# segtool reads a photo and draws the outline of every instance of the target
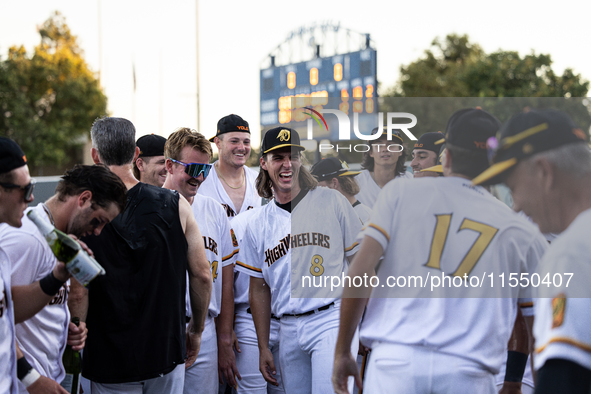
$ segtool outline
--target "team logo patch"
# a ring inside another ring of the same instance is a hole
[[[281,141],[289,141],[290,139],[290,131],[286,129],[284,129],[280,131],[277,138]]]
[[[232,228],[231,230],[231,235],[233,246],[234,247],[238,247],[238,243],[234,232]]]
[[[563,324],[564,320],[564,316],[566,303],[566,299],[564,293],[562,293],[552,300],[552,312],[553,316],[552,327],[553,329],[559,327]]]

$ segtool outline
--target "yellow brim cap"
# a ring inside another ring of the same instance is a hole
[[[492,165],[486,170],[472,180],[472,185],[487,185],[496,183],[500,183],[498,178],[502,176],[508,170],[517,164],[518,162],[517,158],[512,158]]]

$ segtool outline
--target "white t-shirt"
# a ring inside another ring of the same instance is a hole
[[[362,170],[360,174],[354,177],[360,188],[360,192],[355,196],[361,203],[372,209],[376,201],[378,195],[382,190],[373,179],[371,174],[369,170]],[[395,180],[402,179],[413,179],[412,175],[408,171],[403,174],[394,178],[391,182]]]
[[[258,173],[255,171],[245,166],[244,167],[246,178],[246,189],[244,198],[241,208],[237,209],[229,196],[223,186],[222,181],[217,174],[215,165],[218,161],[212,164],[212,168],[208,176],[198,189],[198,194],[204,195],[212,198],[222,204],[226,211],[228,217],[232,217],[247,210],[261,206],[261,199],[256,190],[255,183]]]
[[[222,293],[222,268],[234,263],[238,252],[238,244],[233,234],[233,231],[225,211],[218,201],[212,198],[197,194],[194,198],[192,205],[192,210],[204,241],[206,255],[212,271],[212,276],[213,284],[209,307],[209,315],[213,317],[217,317],[221,311]],[[191,312],[189,290],[189,284],[187,280],[186,304],[187,316],[191,316]]]
[[[30,319],[16,325],[16,338],[20,348],[28,361],[40,374],[58,382],[62,381],[65,376],[65,370],[62,363],[62,357],[66,344],[70,315],[67,303],[69,284],[68,280],[48,305]],[[7,254],[12,264],[12,272],[11,281],[13,286],[28,285],[41,279],[52,271],[57,261],[45,239],[41,234],[36,226],[25,214],[20,228],[11,227],[6,224],[0,225],[0,246]],[[40,203],[35,207],[30,209],[36,210],[40,217],[50,224],[49,218]],[[19,384],[21,393],[27,392],[23,385]]]
[[[517,311],[517,298],[531,298],[531,288],[501,288],[498,279],[493,289],[486,288],[486,296],[508,298],[485,298],[481,288],[465,288],[463,276],[480,279],[492,273],[496,280],[501,273],[532,273],[539,259],[547,247],[547,243],[536,227],[517,215],[483,188],[472,186],[470,181],[459,177],[403,179],[388,183],[379,196],[370,221],[363,233],[379,242],[384,249],[383,260],[376,270],[382,284],[387,284],[390,277],[409,279],[405,288],[400,280],[398,287],[375,287],[365,313],[360,332],[362,342],[369,347],[376,341],[433,347],[440,351],[473,360],[492,373],[498,373],[500,367],[506,360],[506,349]],[[448,285],[431,290],[432,277],[461,279],[459,288]],[[424,278],[428,286],[412,285],[412,277]]]
[[[11,263],[4,252],[0,247],[0,361],[0,393],[14,394],[18,393],[16,369],[15,332],[14,325],[14,310],[11,295]]]
[[[588,289],[591,276],[591,243],[588,238],[591,231],[591,208],[581,213],[560,236],[554,240],[540,263],[539,273],[542,283],[546,282],[551,285],[542,284],[537,289],[538,298],[535,303],[534,335],[536,339],[536,357],[534,357],[535,369],[541,368],[548,359],[554,358],[567,359],[591,370],[591,332],[590,328],[591,318],[591,300]],[[564,273],[572,273],[571,279]]]
[[[361,222],[348,200],[337,191],[326,188],[319,187],[309,191],[291,212],[282,209],[273,201],[258,210],[250,218],[241,248],[241,259],[235,268],[252,276],[265,279],[271,290],[271,310],[274,315],[280,317],[284,314],[299,314],[327,305],[337,300],[340,295],[339,291],[331,292],[330,286],[313,287],[312,280],[321,281],[327,276],[339,276],[348,269],[347,256],[352,256],[358,249],[358,244],[355,239],[361,228]]]

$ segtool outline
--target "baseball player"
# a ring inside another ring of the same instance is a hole
[[[165,167],[164,146],[166,142],[166,138],[158,135],[151,134],[140,137],[135,143],[140,148],[140,153],[133,166],[133,175],[141,182],[147,183],[161,188],[166,178],[167,172]]]
[[[546,248],[546,241],[533,225],[513,212],[484,189],[471,186],[471,179],[488,166],[486,142],[500,127],[499,120],[483,110],[469,108],[455,112],[449,119],[446,130],[446,150],[443,161],[444,178],[401,180],[387,184],[378,198],[369,225],[365,227],[361,248],[349,270],[349,277],[370,275],[375,271],[381,283],[389,283],[390,278],[425,277],[429,275],[467,278],[488,273],[530,272]],[[529,288],[515,289],[510,295],[516,298],[457,298],[463,294],[450,286],[442,286],[434,294],[429,287],[415,286],[401,287],[398,280],[399,287],[374,287],[363,318],[360,335],[363,344],[372,348],[364,389],[370,393],[496,393],[494,375],[505,360],[505,352],[517,311],[517,295],[526,298]],[[353,374],[359,382],[356,363],[347,350],[350,345],[371,289],[346,287],[343,296],[339,337],[337,344],[333,379],[336,393],[347,393],[346,378]],[[362,298],[347,298],[354,295]]]
[[[215,143],[219,153],[219,160],[214,163],[210,176],[205,181],[205,187],[201,188],[198,193],[211,197],[220,202],[226,210],[228,218],[250,209],[261,206],[261,200],[254,186],[257,173],[245,166],[251,152],[250,139],[250,131],[248,123],[239,116],[232,114],[219,119],[217,126],[217,134],[208,141]]]
[[[239,345],[236,354],[236,366],[240,372],[241,380],[236,380],[236,391],[240,393],[259,394],[273,393],[277,394],[284,393],[280,370],[279,357],[279,318],[271,315],[268,347],[272,352],[276,370],[275,378],[277,385],[269,383],[265,380],[259,369],[259,351],[256,331],[249,302],[249,290],[250,276],[244,273],[236,271],[234,275],[234,289],[235,311],[234,329]],[[230,221],[239,245],[244,245],[244,236],[248,223],[260,208],[256,208],[239,214]],[[241,266],[243,252],[239,252],[236,263]]]
[[[187,128],[180,128],[170,135],[165,147],[166,167],[169,174],[164,185],[165,188],[176,190],[189,201],[204,241],[207,259],[211,267],[213,287],[200,350],[196,362],[185,371],[184,393],[215,393],[218,389],[218,350],[221,370],[227,380],[234,386],[234,374],[240,375],[236,368],[232,346],[232,326],[234,310],[233,277],[233,267],[238,251],[238,246],[225,211],[217,200],[196,193],[210,172],[211,145],[203,135]],[[189,290],[187,287],[187,318],[191,316],[189,297]],[[214,319],[217,319],[217,334]]]
[[[351,205],[340,193],[326,188],[316,188],[316,179],[300,164],[302,147],[296,131],[279,126],[265,133],[262,145],[261,170],[257,179],[257,188],[266,199],[274,196],[274,201],[257,210],[250,219],[245,234],[240,264],[236,268],[250,275],[250,304],[256,328],[260,353],[259,366],[266,380],[276,384],[274,359],[269,346],[269,330],[272,314],[280,318],[279,360],[285,393],[326,393],[332,390],[330,380],[336,334],[338,329],[339,293],[331,291],[330,286],[312,287],[312,279],[322,282],[331,276],[339,276],[346,271],[346,258],[357,251],[356,235],[362,226]],[[349,348],[357,354],[357,343]]]
[[[70,277],[63,263],[56,264],[50,272],[41,279],[30,284],[19,286],[11,286],[11,262],[7,254],[0,247],[0,360],[2,360],[0,370],[0,392],[4,393],[15,394],[19,392],[18,380],[31,392],[48,390],[49,387],[57,392],[63,389],[56,383],[45,377],[41,376],[31,365],[15,345],[15,325],[29,319],[49,303]],[[33,201],[33,191],[35,182],[30,178],[25,156],[18,144],[8,138],[0,137],[0,223],[5,223],[14,229],[22,226],[22,217],[28,203]]]
[[[351,171],[346,162],[340,160],[335,157],[332,157],[323,159],[315,164],[311,169],[311,172],[318,181],[318,185],[336,190],[343,194],[352,205],[361,220],[362,224],[368,222],[371,214],[371,209],[357,200],[355,195],[359,193],[359,187],[355,181],[354,177],[358,175],[361,171]]]
[[[392,141],[387,140],[387,132],[384,130],[381,137],[368,143],[373,147],[370,151],[364,152],[362,166],[363,169],[356,179],[361,191],[356,195],[357,200],[369,207],[372,208],[381,189],[389,182],[397,177],[410,178],[413,176],[406,172],[405,162],[407,154],[403,149],[403,141],[399,132],[395,130],[392,133]],[[379,128],[373,128],[372,134],[379,132]]]
[[[428,177],[437,177],[442,175],[441,172],[427,170],[427,169],[437,165],[441,146],[435,143],[443,138],[443,134],[439,132],[428,132],[421,135],[415,144],[412,153],[411,167],[413,171],[413,178]]]
[[[73,169],[67,171],[59,182],[54,196],[33,208],[40,216],[60,230],[79,237],[87,233],[100,233],[103,227],[118,215],[125,206],[126,188],[119,178],[104,166],[77,166]],[[68,280],[61,288],[49,304],[33,317],[16,326],[17,343],[27,360],[40,374],[60,384],[66,375],[61,360],[67,341],[76,351],[83,348],[86,335],[86,325],[82,321],[79,327],[70,322],[70,315],[67,304],[68,295],[70,284]],[[12,263],[12,286],[27,285],[41,279],[51,271],[58,261],[34,223],[26,217],[21,228],[15,229],[5,224],[0,225],[0,246],[7,254]],[[21,394],[28,393],[22,382],[19,387]]]
[[[500,131],[500,136],[491,167],[473,181],[478,184],[493,184],[504,181],[511,190],[515,210],[520,210],[533,219],[544,233],[561,233],[552,243],[542,260],[538,271],[542,281],[545,276],[552,277],[563,272],[572,273],[571,284],[557,282],[539,287],[535,307],[534,335],[536,339],[534,361],[538,374],[535,393],[588,393],[591,382],[591,338],[587,318],[590,305],[587,289],[590,272],[588,234],[591,221],[591,156],[584,132],[575,125],[568,115],[560,111],[530,109],[511,118]]]

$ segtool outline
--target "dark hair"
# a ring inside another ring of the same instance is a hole
[[[459,147],[446,143],[447,154],[451,156],[452,160],[451,167],[451,171],[454,173],[466,176],[470,179],[472,179],[477,176],[489,167],[489,163],[486,151],[483,152]]]
[[[261,197],[269,199],[273,197],[272,181],[267,171],[261,167],[258,175],[256,179],[256,188],[258,193]],[[312,190],[316,188],[318,184],[318,182],[314,176],[302,165],[300,168],[298,176],[299,185],[301,189]],[[266,158],[269,153],[261,155],[266,162]]]
[[[0,176],[0,182],[5,183],[13,183],[14,181],[14,173],[15,169],[12,170],[4,173],[1,173]]]
[[[395,169],[396,176],[401,176],[406,172],[406,168],[405,164],[407,156],[406,150],[403,149],[397,161]],[[370,156],[370,151],[363,153],[362,168],[370,171],[374,171],[375,161],[374,163],[374,158]]]
[[[65,201],[66,196],[75,196],[80,194],[87,190],[92,192],[92,203],[97,205],[103,208],[107,208],[109,204],[114,203],[119,207],[120,211],[124,210],[126,203],[126,198],[127,188],[121,179],[104,165],[100,164],[96,165],[77,165],[64,173],[56,188],[56,193],[60,201]]]
[[[341,177],[336,177],[343,192],[347,194],[348,195],[354,196],[360,192],[360,188],[353,176],[339,176]]]
[[[135,137],[135,126],[128,120],[123,118],[107,117],[96,119],[92,126],[91,131],[92,146],[97,150],[103,164],[108,165],[122,165],[131,164],[135,155],[136,146]]]

